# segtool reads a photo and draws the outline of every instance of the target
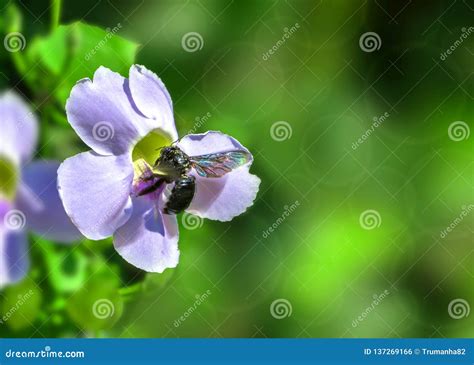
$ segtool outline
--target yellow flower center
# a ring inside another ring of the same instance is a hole
[[[134,180],[135,182],[143,173],[147,169],[154,165],[160,154],[161,147],[168,146],[173,142],[172,138],[166,133],[160,129],[155,129],[149,133],[136,144],[132,152],[132,158],[134,169]]]
[[[4,197],[11,201],[15,196],[17,187],[18,179],[18,173],[16,167],[12,162],[5,158],[0,157],[0,197]]]

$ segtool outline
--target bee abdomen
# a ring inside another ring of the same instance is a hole
[[[175,181],[175,183],[168,200],[164,208],[164,214],[177,214],[183,211],[189,207],[194,196],[195,190],[195,180],[194,176],[183,176]]]

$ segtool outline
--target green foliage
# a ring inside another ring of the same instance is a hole
[[[81,288],[88,277],[88,259],[81,250],[77,250],[77,246],[68,248],[62,247],[54,247],[48,243],[42,245],[47,270],[49,282],[54,290],[59,293],[71,293]]]
[[[67,25],[62,25],[55,29],[52,33],[45,36],[34,38],[28,47],[25,57],[25,61],[28,66],[23,72],[30,86],[39,96],[41,101],[47,100],[52,97],[63,107],[72,88],[78,80],[87,77],[92,78],[93,74],[98,67],[104,66],[124,74],[128,72],[129,67],[133,64],[138,45],[115,34],[119,30],[119,26],[109,30],[104,30],[98,27],[78,22]]]
[[[147,293],[159,291],[164,290],[171,281],[175,274],[175,270],[169,269],[160,274],[155,274],[153,273],[147,274],[143,282],[143,292]]]
[[[4,31],[5,33],[16,32],[20,31],[22,26],[22,19],[21,14],[17,6],[12,3],[7,6],[5,10],[0,13],[0,30]]]
[[[6,289],[3,295],[2,312],[3,316],[2,321],[8,325],[12,329],[17,331],[29,327],[34,327],[33,324],[35,322],[40,311],[42,301],[43,301],[41,289],[36,282],[29,277],[17,284]]]
[[[83,287],[74,293],[67,303],[66,309],[71,319],[75,322],[76,326],[85,330],[94,331],[111,328],[117,320],[121,317],[123,310],[123,300],[118,291],[120,283],[116,275],[105,268],[96,273],[93,273],[85,283]]]

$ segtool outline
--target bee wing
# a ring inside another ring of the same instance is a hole
[[[231,151],[195,156],[190,157],[190,161],[193,167],[199,175],[199,176],[211,178],[218,178],[239,167],[245,164],[251,160],[251,155],[249,152],[241,150],[234,150],[236,151]]]

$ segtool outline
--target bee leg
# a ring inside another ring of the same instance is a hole
[[[155,191],[164,183],[164,181],[163,179],[159,179],[154,183],[152,185],[148,186],[141,190],[137,192],[136,196],[141,196],[146,195]]]

